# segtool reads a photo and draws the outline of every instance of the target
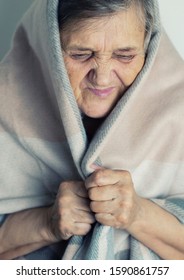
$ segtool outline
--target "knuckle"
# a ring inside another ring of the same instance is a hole
[[[58,203],[58,204],[60,211],[65,208],[70,206],[68,205],[71,205],[71,198],[68,196],[63,196],[59,198]]]
[[[117,218],[118,222],[118,224],[122,224],[125,228],[127,226],[129,222],[129,218],[128,215],[124,214],[125,213],[120,213]]]
[[[125,207],[126,207],[126,212],[129,214],[127,215],[131,215],[132,212],[134,207],[132,203],[127,203]]]
[[[86,227],[83,231],[83,235],[85,235],[90,231],[91,227],[91,225],[90,224],[86,224]]]
[[[63,230],[61,234],[62,238],[65,240],[69,239],[73,234],[70,230],[66,228],[66,229]]]
[[[69,186],[70,186],[70,182],[66,181],[65,181],[61,183],[59,187],[59,190],[62,191],[68,190]]]
[[[126,210],[127,214],[129,211],[130,213],[133,208],[133,203],[130,201],[123,201],[119,203],[120,208],[123,209],[124,209],[125,212]]]
[[[73,235],[72,224],[66,223],[66,221],[62,219],[60,219],[59,222],[58,226],[61,237],[66,240],[67,239],[71,237]]]
[[[87,224],[83,224],[82,228],[81,226],[75,226],[73,229],[74,234],[76,235],[80,235],[84,236],[85,235],[90,231],[91,227],[91,225],[86,223]]]
[[[98,185],[102,184],[101,183],[101,181],[103,177],[105,174],[105,170],[101,169],[102,170],[98,170],[94,172],[94,182]]]
[[[125,170],[126,171],[122,171],[122,175],[125,181],[127,182],[131,181],[131,175],[129,171]]]
[[[124,186],[120,186],[119,189],[119,193],[120,193],[122,198],[124,198],[130,195],[130,191],[129,188],[126,187],[126,189]]]
[[[61,207],[59,210],[60,221],[61,219],[62,223],[64,219],[65,221],[65,218],[69,216],[69,214],[66,208],[65,207]]]

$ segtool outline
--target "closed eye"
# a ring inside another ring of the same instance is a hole
[[[75,54],[70,54],[70,57],[75,60],[85,61],[92,57],[92,53],[73,53]]]
[[[135,55],[128,55],[114,54],[114,57],[119,60],[126,63],[130,62],[134,59]]]

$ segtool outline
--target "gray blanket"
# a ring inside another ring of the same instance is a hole
[[[57,10],[58,0],[40,0],[35,2],[22,19],[15,34],[11,50],[0,64],[0,198],[0,210],[1,218],[10,213],[35,207],[53,204],[60,182],[68,180],[84,180],[92,171],[92,164],[99,164],[107,168],[127,170],[131,173],[136,191],[140,196],[150,199],[177,217],[184,224],[184,63],[175,50],[164,32],[160,24],[157,2],[155,0],[155,22],[144,67],[132,85],[123,96],[96,134],[92,141],[88,143],[80,112],[76,103],[62,57],[57,19]],[[60,244],[42,249],[22,258],[29,259],[50,259],[56,257],[66,259],[159,259],[158,256],[132,237],[125,231],[103,226],[97,223],[86,237],[75,236],[71,238],[63,256]]]

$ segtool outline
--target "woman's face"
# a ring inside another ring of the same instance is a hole
[[[132,83],[142,68],[144,63],[144,43],[145,31],[143,23],[140,22],[135,8],[131,8],[126,11],[121,11],[115,15],[93,20],[90,19],[85,21],[70,31],[65,31],[61,36],[65,64],[77,103],[81,111],[88,116],[94,118],[104,117],[108,115],[126,90]]]

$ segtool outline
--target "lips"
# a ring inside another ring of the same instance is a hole
[[[88,90],[89,90],[95,95],[101,97],[106,97],[110,95],[113,91],[114,87],[109,87],[111,88],[100,89],[88,88]]]

